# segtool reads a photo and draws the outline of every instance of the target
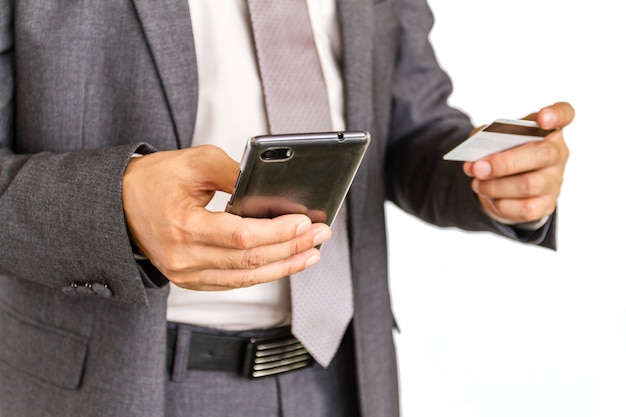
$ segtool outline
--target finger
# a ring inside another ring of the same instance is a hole
[[[177,250],[171,250],[156,266],[168,277],[183,273],[190,273],[216,269],[227,270],[255,269],[306,251],[330,239],[332,232],[326,224],[315,224],[305,233],[289,241],[246,249],[237,249],[199,245],[184,246]]]
[[[475,193],[492,199],[498,199],[527,198],[545,195],[557,195],[560,189],[562,182],[562,175],[556,170],[548,170],[543,170],[533,171],[522,174],[489,180],[482,180],[474,179],[472,182],[472,188]]]
[[[545,107],[538,112],[526,116],[525,119],[530,120],[536,120],[542,129],[557,129],[562,128],[570,124],[575,119],[575,111],[572,105],[566,102],[557,102],[555,104]]]
[[[212,197],[216,190],[232,193],[238,173],[238,163],[228,156],[224,151],[217,147],[209,145],[204,145],[185,149],[157,152],[137,158],[133,158],[127,165],[124,176],[123,191],[131,190],[123,195],[141,195],[146,200],[158,196],[157,202],[162,202],[164,198],[174,201],[192,199],[191,205],[200,207],[204,207]]]
[[[293,255],[307,251],[329,240],[332,235],[331,229],[326,224],[314,224],[307,232],[302,235],[288,241],[275,244],[256,247],[244,250],[231,250],[220,248],[212,248],[211,254],[217,260],[216,267],[220,269],[255,269],[287,258]]]
[[[562,136],[559,132],[559,137],[552,140],[546,140],[530,142],[512,149],[491,155],[481,160],[468,165],[467,169],[470,171],[470,175],[479,179],[488,179],[504,177],[541,169],[558,164],[567,157],[563,154],[566,149],[562,145]]]
[[[299,272],[319,262],[321,258],[319,250],[312,248],[302,253],[296,254],[284,259],[253,269],[231,270],[207,270],[196,273],[185,273],[169,278],[178,286],[189,289],[210,291],[249,287],[255,285],[270,282]]]
[[[463,163],[462,167],[463,171],[467,176],[473,177],[475,176],[473,167],[474,167],[475,162],[473,161],[467,161]]]
[[[554,213],[556,206],[556,200],[549,196],[544,196],[522,199],[490,199],[480,196],[484,208],[495,218],[503,223],[514,224],[532,222]]]
[[[575,110],[568,102],[558,102],[541,110],[537,116],[537,121],[540,126],[545,129],[558,129],[563,128],[572,123],[575,117]]]
[[[225,151],[218,147],[211,145],[202,145],[181,150],[169,152],[176,152],[178,159],[175,166],[184,167],[187,178],[183,181],[190,189],[205,190],[217,190],[229,193],[233,192],[239,170],[239,163],[231,158]]]
[[[216,247],[241,250],[288,241],[308,231],[311,227],[311,220],[305,215],[287,215],[278,217],[274,219],[256,219],[244,218],[224,212],[211,212],[203,208],[190,206],[185,210],[177,210],[171,214],[167,214],[164,221],[155,226],[149,225],[145,235],[149,236],[144,246],[137,242],[142,251],[156,266],[163,265],[164,268],[177,270],[181,267],[170,267],[166,265],[193,264],[193,254],[185,255],[197,247],[205,248]]]
[[[288,241],[307,231],[312,225],[310,218],[302,214],[290,214],[268,219],[246,218],[223,212],[212,212],[202,209],[196,211],[181,227],[189,233],[188,240],[196,244],[236,249],[247,249],[255,247]]]

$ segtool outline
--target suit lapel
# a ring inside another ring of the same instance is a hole
[[[164,0],[157,2],[150,0],[133,0],[141,24],[149,47],[151,51],[171,113],[177,136],[176,140],[178,147],[188,147],[191,143],[195,122],[197,103],[197,70],[192,30],[187,2],[178,0]]]
[[[361,130],[368,129],[372,124],[372,39],[371,35],[373,30],[372,5],[361,0],[340,0],[338,4],[339,8],[339,16],[342,30],[344,82],[346,101],[346,116],[348,129]],[[359,172],[352,185],[349,197],[351,224],[358,225],[361,220],[359,207],[364,207],[367,187],[368,160],[367,156],[360,167]],[[376,146],[373,142],[370,146],[370,151],[374,153]],[[377,157],[372,154],[373,160]],[[377,139],[372,137],[372,141]]]
[[[342,29],[344,69],[344,78],[346,97],[347,125],[349,129],[362,129],[370,125],[372,109],[371,104],[371,87],[372,40],[371,35],[373,28],[372,9],[371,5],[361,0],[339,0],[339,15]]]

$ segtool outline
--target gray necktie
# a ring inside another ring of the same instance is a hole
[[[305,0],[270,1],[258,0],[248,0],[249,7],[270,129],[272,133],[296,133],[332,130],[326,87],[315,45]],[[338,347],[353,314],[353,307],[349,247],[345,210],[342,209],[333,225],[333,238],[322,246],[322,260],[314,266],[290,278],[292,301],[292,332],[323,367],[328,366]]]

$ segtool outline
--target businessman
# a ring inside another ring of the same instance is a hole
[[[528,116],[545,129],[556,129],[544,140],[464,164],[442,160],[442,155],[466,138],[474,128],[466,115],[446,105],[452,84],[438,65],[427,38],[433,19],[425,0],[331,0],[308,2],[311,26],[325,81],[333,130],[368,130],[373,140],[345,203],[353,304],[350,323],[331,361],[261,378],[248,378],[240,372],[246,358],[238,353],[262,337],[290,340],[292,309],[287,278],[323,265],[327,255],[315,246],[333,242],[340,233],[323,224],[313,224],[305,215],[286,215],[271,219],[245,219],[219,211],[219,197],[232,191],[245,138],[269,131],[247,2],[115,0],[104,2],[0,1],[0,414],[4,416],[399,416],[396,362],[392,337],[395,326],[388,291],[384,204],[388,200],[434,225],[495,233],[527,243],[555,248],[555,210],[568,154],[562,131],[575,116],[569,103],[556,103]]]

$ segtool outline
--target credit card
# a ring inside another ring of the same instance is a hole
[[[493,122],[473,135],[444,155],[444,160],[461,161],[476,161],[489,155],[510,149],[532,141],[540,141],[555,130],[541,129],[535,121],[504,119],[498,119]]]

